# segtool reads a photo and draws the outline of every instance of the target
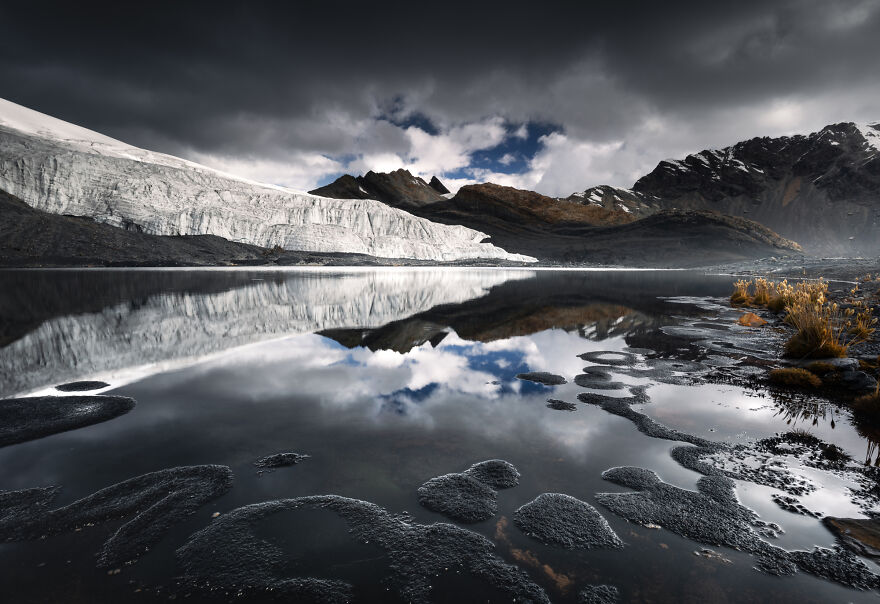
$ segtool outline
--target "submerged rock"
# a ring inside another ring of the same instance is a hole
[[[174,525],[193,513],[205,503],[227,492],[232,487],[232,472],[227,466],[204,465],[173,468],[145,474],[111,486],[61,508],[50,509],[50,505],[60,491],[59,487],[37,488],[8,492],[0,492],[0,541],[18,541],[39,539],[45,536],[67,532],[115,519],[130,517],[105,542],[98,556],[97,566],[102,567],[117,566],[136,559],[150,549]]]
[[[823,514],[809,510],[796,498],[792,496],[775,493],[771,496],[771,500],[775,503],[782,509],[796,514],[818,518],[822,518]]]
[[[577,406],[575,404],[556,399],[548,399],[546,406],[551,409],[555,410],[572,412],[577,410]]]
[[[592,351],[577,355],[583,360],[601,365],[618,366],[630,366],[638,363],[638,356],[632,353],[619,351]]]
[[[792,574],[800,570],[847,586],[865,589],[877,587],[880,583],[866,565],[851,554],[837,549],[816,548],[811,551],[788,551],[765,542],[760,535],[770,536],[782,530],[777,526],[761,521],[755,512],[739,504],[735,496],[733,480],[722,476],[706,476],[697,481],[697,491],[690,491],[663,482],[653,471],[632,467],[611,468],[602,474],[604,479],[637,490],[629,493],[600,493],[595,496],[599,503],[627,520],[645,525],[658,525],[679,535],[704,544],[729,547],[757,555],[757,567],[772,574],[785,575]]]
[[[56,390],[66,392],[77,392],[98,390],[111,386],[107,383],[102,381],[78,381],[56,386]]]
[[[643,404],[649,401],[642,387],[634,387],[630,389],[634,396],[626,397],[613,397],[596,393],[582,393],[577,396],[581,402],[598,406],[607,412],[628,419],[634,423],[639,431],[653,438],[682,441],[705,447],[715,447],[714,443],[705,439],[664,426],[645,415],[631,408],[632,404]]]
[[[255,467],[265,470],[270,470],[295,465],[309,457],[309,455],[296,453],[286,452],[267,456],[260,459],[254,462]]]
[[[565,384],[568,382],[561,376],[547,372],[530,372],[528,373],[521,373],[516,376],[519,379],[534,382],[548,386],[552,386]]]
[[[611,482],[637,490],[631,493],[600,493],[595,496],[599,503],[625,519],[644,525],[655,524],[693,540],[710,545],[718,545],[751,551],[757,548],[756,544],[762,541],[752,527],[760,522],[756,513],[739,504],[734,493],[734,482],[721,476],[703,477],[697,483],[697,491],[690,491],[664,483],[653,471],[634,467],[618,467],[605,471],[602,476]]]
[[[494,554],[494,544],[481,535],[454,525],[442,523],[426,525],[413,522],[407,517],[393,515],[373,503],[331,495],[279,500],[241,507],[216,519],[206,528],[193,535],[177,553],[185,572],[184,579],[195,585],[206,583],[225,589],[251,588],[299,597],[304,589],[315,590],[317,583],[326,579],[288,577],[285,571],[285,554],[277,544],[257,536],[255,531],[261,521],[280,512],[302,509],[321,509],[333,512],[345,521],[353,538],[380,548],[387,554],[391,584],[404,601],[419,603],[432,601],[433,585],[461,571],[503,592],[507,598],[520,602],[546,603],[550,601],[544,591],[530,579],[524,571],[508,564]],[[350,588],[335,580],[331,594],[336,598],[325,601],[341,601]]]
[[[463,473],[481,482],[486,485],[496,489],[505,489],[514,487],[519,484],[520,473],[514,465],[504,460],[497,459],[493,459],[474,464]]]
[[[614,604],[619,601],[619,592],[616,587],[608,585],[590,585],[580,591],[578,595],[578,604]]]
[[[106,421],[127,413],[135,407],[135,401],[131,398],[119,396],[41,396],[0,400],[0,447],[28,441]]]
[[[609,377],[594,373],[586,373],[577,375],[574,379],[575,384],[583,388],[603,390],[618,390],[626,388],[626,384],[616,381],[610,381]]]
[[[621,548],[623,544],[606,520],[597,510],[587,503],[568,495],[557,493],[545,493],[514,511],[513,521],[521,531],[545,544],[570,549]]]

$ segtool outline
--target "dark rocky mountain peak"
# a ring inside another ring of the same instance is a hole
[[[843,255],[880,253],[880,124],[861,125],[839,122],[808,135],[754,138],[720,150],[705,150],[680,160],[664,160],[651,172],[638,180],[631,192],[648,207],[712,210],[728,215],[749,217],[800,243],[811,253]]]
[[[332,183],[310,191],[311,194],[340,199],[374,199],[395,207],[409,209],[445,199],[442,193],[420,177],[415,176],[405,169],[399,169],[389,173],[368,172],[363,176],[356,177],[345,174]],[[435,177],[432,183],[436,180],[439,186],[445,188]]]
[[[430,187],[442,195],[446,195],[450,193],[447,187],[434,175],[429,183]]]

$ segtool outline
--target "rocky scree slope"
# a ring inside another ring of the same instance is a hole
[[[270,248],[277,245],[290,250],[357,253],[386,258],[414,258],[441,261],[482,258],[529,261],[526,257],[513,255],[483,241],[487,235],[464,227],[439,225],[373,200],[340,201],[246,180],[168,155],[143,150],[0,99],[0,188],[36,209],[52,213],[88,217],[102,223],[155,235],[216,235],[227,240]]]

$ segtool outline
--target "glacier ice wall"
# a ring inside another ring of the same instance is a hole
[[[134,306],[126,302],[106,307],[99,312],[67,315],[45,321],[34,330],[0,350],[0,396],[11,396],[74,380],[101,377],[117,386],[126,381],[186,364],[241,346],[285,336],[338,328],[373,328],[423,312],[437,305],[459,303],[485,295],[493,287],[510,280],[533,277],[533,271],[496,269],[421,269],[387,268],[345,273],[317,273],[309,271],[295,271],[281,282],[257,281],[244,287],[211,294],[171,293],[157,294]]]
[[[359,253],[388,258],[407,258],[446,261],[478,258],[535,261],[530,257],[510,253],[483,241],[487,235],[466,227],[441,225],[373,200],[337,200],[250,181],[175,157],[140,149],[0,99],[0,188],[38,209],[54,213],[91,217],[101,222],[158,235],[216,235],[230,240],[267,247],[279,246],[292,250]]]

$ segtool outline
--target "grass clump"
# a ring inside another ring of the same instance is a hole
[[[780,386],[800,388],[817,388],[821,386],[822,382],[820,378],[806,369],[798,368],[783,368],[771,370],[769,376],[770,382]]]
[[[752,298],[752,304],[766,307],[770,301],[771,297],[771,292],[774,284],[763,278],[756,278],[754,284],[755,293]]]
[[[785,433],[782,437],[786,442],[795,443],[811,446],[817,445],[822,441],[818,438],[808,431],[802,428],[798,428]]]
[[[873,309],[862,300],[854,300],[859,293],[857,285],[850,293],[853,300],[846,308],[828,301],[828,283],[821,279],[814,281],[801,281],[792,286],[786,280],[778,283],[757,277],[754,281],[741,279],[735,282],[731,302],[735,306],[762,306],[771,310],[786,312],[785,322],[797,329],[797,333],[785,344],[785,356],[795,358],[827,358],[846,357],[849,348],[869,340],[876,331],[877,319],[873,317]]]
[[[820,361],[816,361],[807,366],[807,370],[816,375],[821,376],[830,373],[834,372],[838,369],[835,366],[829,363]]]
[[[730,298],[731,304],[735,306],[743,306],[751,304],[751,296],[749,292],[751,281],[740,279],[734,283],[734,291]]]

